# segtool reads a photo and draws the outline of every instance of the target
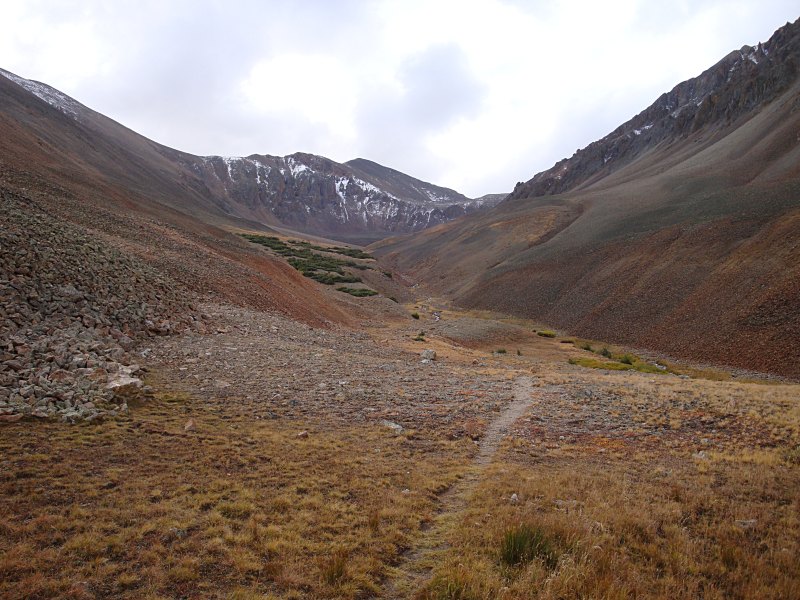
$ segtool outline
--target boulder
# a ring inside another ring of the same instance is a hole
[[[437,356],[436,352],[434,350],[430,349],[426,349],[421,352],[421,359],[431,361],[436,360]]]

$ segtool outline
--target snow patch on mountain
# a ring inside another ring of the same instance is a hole
[[[293,177],[298,177],[301,173],[306,172],[311,170],[308,166],[302,163],[297,161],[291,157],[286,157],[285,161]]]
[[[47,103],[60,111],[78,121],[82,109],[82,105],[63,93],[45,84],[35,81],[26,79],[4,70],[0,68],[0,74],[17,84]]]

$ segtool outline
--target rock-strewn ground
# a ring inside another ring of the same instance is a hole
[[[118,391],[123,392],[137,383],[128,377],[139,368],[131,365],[130,351],[138,341],[151,336],[161,336],[190,328],[204,330],[202,319],[185,294],[164,277],[141,261],[121,253],[76,226],[57,219],[29,198],[6,191],[0,193],[0,419],[15,420],[25,415],[44,417],[58,415],[65,420],[92,418],[124,408],[125,394],[116,394],[108,385],[122,384]]]
[[[292,417],[328,422],[356,422],[389,421],[411,429],[434,428],[448,430],[454,436],[479,433],[486,416],[498,411],[512,396],[512,383],[505,373],[488,374],[474,365],[444,360],[423,361],[420,354],[427,347],[422,343],[414,352],[397,347],[403,330],[387,330],[386,335],[395,339],[381,341],[361,332],[345,329],[315,329],[273,313],[265,313],[223,305],[203,307],[217,324],[214,335],[190,334],[161,340],[140,352],[168,386],[183,390],[226,413],[234,412],[260,418]]]

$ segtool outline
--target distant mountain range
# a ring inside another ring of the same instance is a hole
[[[800,376],[800,321],[800,20],[778,29],[768,42],[735,50],[698,77],[683,82],[613,132],[516,187],[508,199],[486,213],[432,228],[408,239],[377,243],[372,249],[396,268],[465,306],[495,309],[534,318],[572,334],[659,350],[680,357]]]
[[[320,156],[298,153],[283,157],[256,154],[246,157],[196,156],[160,145],[137,134],[85,106],[54,88],[0,69],[0,75],[5,75],[0,91],[7,118],[18,117],[16,125],[5,130],[6,146],[27,143],[13,137],[18,130],[32,127],[41,133],[40,140],[47,140],[56,154],[73,167],[80,161],[106,179],[138,189],[149,188],[152,193],[180,210],[205,213],[223,220],[234,218],[342,240],[370,241],[394,234],[415,232],[495,205],[506,196],[499,194],[470,199],[453,190],[428,183],[365,159],[357,159],[341,164]],[[42,101],[57,111],[39,113],[35,122],[31,122],[31,115],[10,105],[14,99],[28,104]],[[137,174],[135,183],[130,179],[133,173]]]

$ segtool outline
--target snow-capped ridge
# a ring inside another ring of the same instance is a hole
[[[341,164],[321,156],[303,153],[297,153],[285,156],[251,154],[246,157],[212,155],[199,158],[200,162],[188,165],[194,173],[210,178],[208,185],[222,191],[232,202],[241,204],[256,218],[262,217],[268,222],[277,221],[297,229],[330,233],[351,230],[368,232],[401,233],[417,231],[496,204],[505,196],[491,195],[475,200],[467,198],[457,192],[418,180],[400,172],[363,159]]]
[[[0,68],[0,74],[12,81],[63,113],[79,121],[80,113],[84,107],[79,103],[67,95],[52,87],[37,81],[26,79]]]

